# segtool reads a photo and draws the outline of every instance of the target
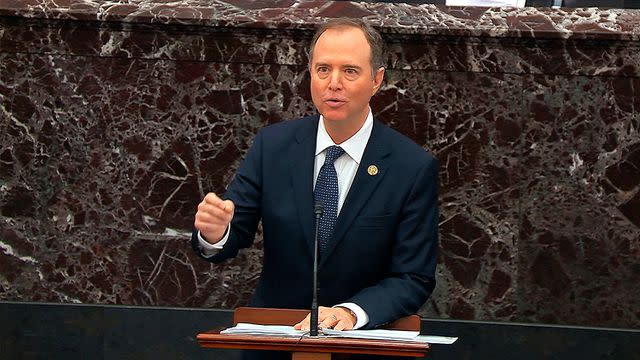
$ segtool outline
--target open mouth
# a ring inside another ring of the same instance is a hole
[[[346,103],[346,101],[338,99],[329,99],[325,100],[325,103],[332,107],[338,107]]]

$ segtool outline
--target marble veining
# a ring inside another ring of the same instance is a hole
[[[640,12],[631,10],[451,8],[426,5],[304,1],[230,1],[122,2],[7,0],[0,2],[0,300],[234,308],[247,303],[261,269],[262,239],[260,232],[253,247],[223,265],[213,266],[197,258],[187,246],[196,205],[207,191],[223,192],[259,127],[313,113],[306,70],[308,45],[314,25],[335,16],[366,17],[381,30],[388,47],[386,80],[372,104],[376,117],[432,152],[440,160],[440,223],[441,251],[436,292],[419,313],[425,317],[551,323],[615,327],[639,327],[640,305],[636,283],[640,276],[640,55]]]
[[[588,38],[637,40],[640,36],[640,10],[583,8],[572,9],[451,7],[431,5],[395,4],[360,2],[304,0],[279,0],[260,2],[242,0],[226,1],[207,1],[187,0],[171,2],[147,0],[131,1],[105,1],[75,0],[62,2],[50,0],[5,0],[0,8],[0,15],[16,15],[27,18],[114,21],[134,23],[173,24],[280,29],[308,29],[327,18],[343,16],[366,18],[389,32],[415,34],[508,37],[565,38]]]

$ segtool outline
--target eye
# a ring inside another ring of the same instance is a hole
[[[350,80],[354,80],[358,78],[359,74],[359,73],[358,69],[354,68],[347,68],[344,70],[345,76],[346,78]]]
[[[330,71],[328,67],[326,66],[318,66],[316,70],[317,73],[319,77],[323,78],[327,77]]]

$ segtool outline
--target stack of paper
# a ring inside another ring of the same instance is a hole
[[[306,331],[296,330],[291,326],[263,325],[244,323],[239,323],[234,327],[229,328],[219,332],[222,334],[240,334],[253,335],[276,336],[283,336],[300,337],[306,334]]]
[[[419,335],[419,331],[407,331],[378,329],[372,330],[357,330],[341,331],[330,329],[322,329],[322,336],[329,337],[338,337],[368,339],[421,342],[433,344],[453,344],[457,339],[457,337],[450,337]],[[307,336],[308,332],[300,330],[296,330],[291,326],[263,325],[244,323],[238,323],[235,327],[229,328],[221,332],[221,334],[235,334],[250,335],[273,336],[298,337]]]

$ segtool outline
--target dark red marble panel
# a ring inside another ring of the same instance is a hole
[[[423,37],[415,35],[398,37],[387,35],[390,41],[388,63],[395,68],[436,71],[454,71],[523,74],[560,74],[606,76],[625,76],[640,77],[640,53],[636,45],[629,46],[628,42],[585,40],[529,40],[509,38]]]
[[[441,251],[438,284],[430,302],[423,309],[423,315],[438,317],[516,319],[518,315],[512,305],[516,299],[514,274],[517,274],[516,241],[518,232],[520,184],[519,146],[522,130],[520,100],[522,86],[520,77],[514,75],[405,71],[392,70],[388,72],[387,82],[373,103],[375,113],[391,126],[409,136],[429,150],[439,159],[441,167],[440,225]]]
[[[636,327],[640,319],[640,302],[635,281],[640,278],[640,224],[636,215],[640,210],[637,202],[640,179],[637,173],[640,123],[637,90],[640,83],[639,79],[578,77],[535,76],[525,78],[525,100],[529,105],[524,138],[524,190],[522,196],[522,222],[519,246],[520,269],[518,285],[522,300],[520,307],[523,317],[549,323],[579,323]]]
[[[0,47],[6,51],[21,53],[28,52],[83,56],[109,57],[189,61],[199,61],[240,63],[305,65],[307,61],[307,44],[311,37],[309,32],[283,30],[282,32],[259,29],[243,29],[239,31],[233,31],[228,28],[217,28],[177,26],[168,25],[162,26],[142,24],[79,22],[48,20],[28,20],[0,17],[0,25],[5,33],[0,39]]]
[[[28,18],[49,19],[115,21],[127,23],[204,25],[211,26],[230,26],[239,28],[298,29],[307,29],[327,18],[346,16],[369,19],[386,32],[412,34],[459,36],[543,38],[565,39],[569,38],[638,40],[640,35],[640,11],[633,10],[585,8],[572,9],[453,7],[429,5],[411,5],[400,3],[388,3],[302,0],[294,1],[280,0],[256,2],[252,1],[214,1],[186,0],[169,4],[161,0],[145,0],[132,3],[124,0],[104,3],[84,0],[71,0],[63,2],[51,0],[33,0],[27,1],[5,0],[0,7],[0,16],[18,16]]]
[[[159,26],[146,24],[108,23],[97,26],[93,23],[61,22],[50,20],[21,20],[0,17],[0,23],[7,35],[0,37],[0,46],[7,51],[23,53],[32,51],[79,56],[116,57],[185,61],[198,61],[231,63],[272,64],[304,66],[308,63],[307,51],[311,35],[308,30],[292,30],[238,29],[231,31],[227,28],[197,28],[174,25]],[[628,41],[579,40],[556,40],[482,37],[478,38],[385,33],[384,37],[388,42],[387,66],[391,68],[436,71],[451,71],[522,74],[557,74],[640,77],[640,52],[637,45],[630,45]]]
[[[45,301],[234,307],[246,302],[260,269],[260,245],[224,267],[213,268],[192,254],[187,241],[197,203],[205,191],[223,191],[258,128],[309,110],[307,76],[298,69],[272,65],[210,64],[191,62],[153,61],[112,58],[88,58],[15,54],[13,58],[2,58],[2,68],[13,70],[14,78],[1,79],[4,87],[12,89],[2,100],[11,115],[3,118],[2,148],[2,242],[4,251],[2,297],[7,299]],[[291,95],[284,99],[283,92]]]
[[[246,303],[261,269],[261,240],[234,260],[216,267],[200,260],[189,250],[188,238],[196,205],[207,191],[223,192],[259,127],[314,112],[308,90],[307,47],[313,25],[335,16],[366,17],[380,27],[389,46],[387,79],[372,105],[376,117],[415,140],[438,157],[441,165],[441,252],[437,289],[420,314],[434,317],[632,327],[640,325],[637,284],[640,266],[640,176],[638,11],[449,8],[413,5],[306,1],[274,1],[268,9],[247,1],[166,3],[153,1],[100,3],[71,0],[64,2],[32,0],[0,3],[0,300],[15,300],[233,308]]]

